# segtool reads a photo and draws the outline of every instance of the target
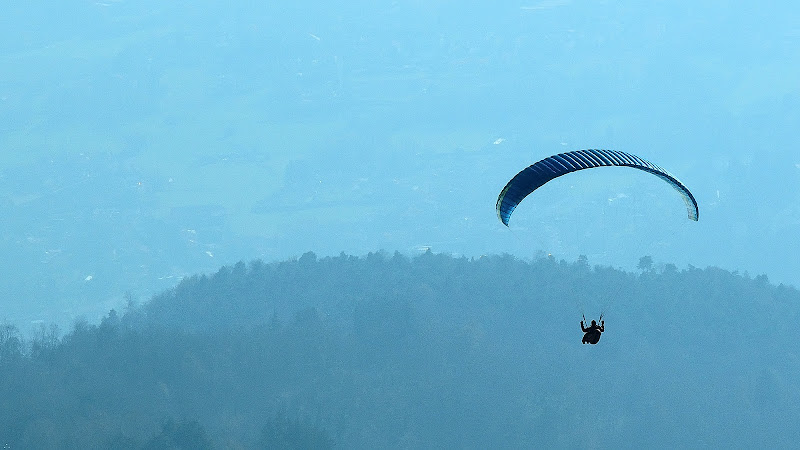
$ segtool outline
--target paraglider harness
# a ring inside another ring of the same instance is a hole
[[[582,314],[583,318],[581,322],[581,330],[585,333],[582,340],[583,344],[589,343],[590,344],[597,344],[600,338],[602,332],[604,332],[604,321],[603,319],[604,313],[601,312],[599,320],[600,324],[599,327],[596,323],[585,328],[584,323],[587,322],[584,314]]]

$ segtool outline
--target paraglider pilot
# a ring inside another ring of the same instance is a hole
[[[602,332],[604,332],[604,321],[601,313],[600,321],[600,325],[598,326],[596,321],[592,319],[590,327],[584,327],[585,316],[581,323],[581,330],[585,333],[582,340],[583,344],[589,343],[590,344],[597,344],[600,338]]]

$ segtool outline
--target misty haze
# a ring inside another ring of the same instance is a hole
[[[0,444],[5,448],[695,448],[700,447],[791,448],[800,440],[800,357],[795,349],[800,302],[800,7],[789,1],[732,5],[728,2],[537,1],[301,1],[281,3],[131,0],[36,2],[9,0],[0,17],[0,373]]]

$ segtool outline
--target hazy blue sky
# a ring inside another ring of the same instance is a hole
[[[587,254],[590,263],[633,268],[641,255],[651,255],[657,263],[719,267],[768,275],[771,281],[800,285],[800,139],[800,8],[791,1],[737,4],[720,1],[343,1],[235,2],[122,0],[37,2],[10,0],[0,18],[0,222],[2,318],[23,325],[37,320],[66,322],[81,314],[92,320],[121,302],[125,292],[142,299],[174,284],[183,276],[248,259],[280,260],[312,250],[320,255],[388,250],[412,254],[423,249],[474,256],[501,251],[528,258],[543,250],[570,261]],[[508,230],[498,222],[493,208],[500,189],[519,170],[550,154],[585,148],[609,148],[635,153],[668,169],[692,190],[700,205],[700,221],[688,221],[681,198],[662,180],[628,168],[590,171],[553,181],[519,206]]]

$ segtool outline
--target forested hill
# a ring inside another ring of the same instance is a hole
[[[411,258],[395,253],[317,258],[312,252],[288,262],[240,264],[182,280],[176,287],[120,314],[113,311],[97,326],[80,322],[63,338],[47,327],[31,339],[24,339],[8,324],[0,332],[0,443],[15,448],[292,448],[336,446],[342,448],[487,448],[577,446],[617,447],[792,446],[800,436],[800,364],[796,341],[800,294],[793,287],[771,285],[766,276],[752,277],[716,268],[678,268],[670,264],[655,266],[644,256],[636,273],[592,265],[584,258],[569,263],[544,255],[528,262],[503,254],[470,259],[427,253]],[[606,330],[597,346],[582,345],[579,323],[583,312],[591,319],[604,310]]]

